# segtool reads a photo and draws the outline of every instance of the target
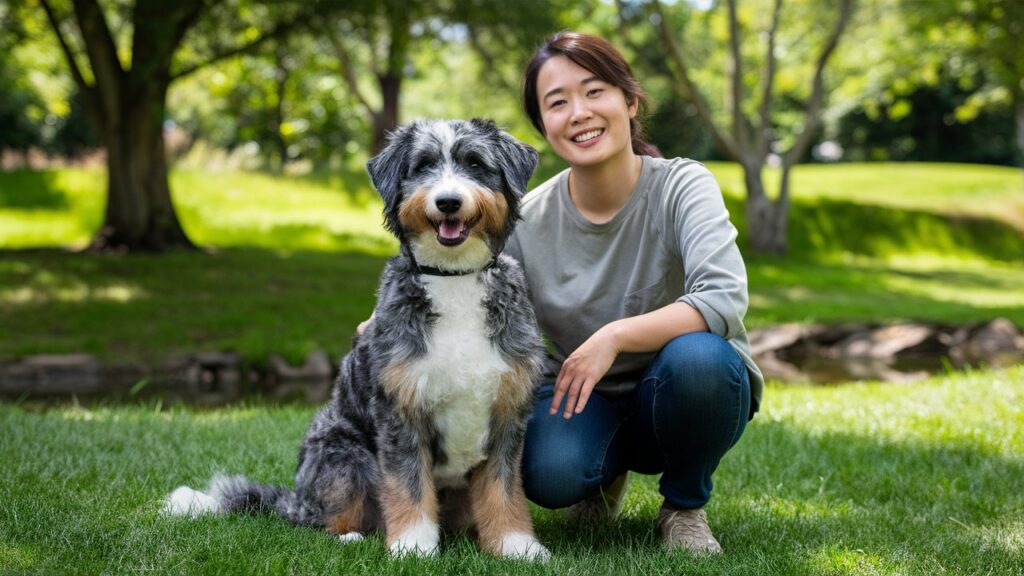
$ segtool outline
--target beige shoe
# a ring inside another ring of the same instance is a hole
[[[659,534],[665,546],[670,549],[685,549],[697,555],[722,553],[722,549],[709,528],[706,514],[703,508],[693,509],[680,509],[670,508],[663,504],[660,510],[656,526]]]
[[[608,489],[603,489],[599,493],[580,502],[568,508],[565,513],[565,518],[570,522],[592,526],[596,526],[609,523],[620,514],[628,485],[628,473],[625,473],[615,479]]]

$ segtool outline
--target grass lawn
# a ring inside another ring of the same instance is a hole
[[[485,558],[465,536],[450,539],[439,559],[392,561],[379,537],[344,547],[322,533],[268,518],[232,517],[188,521],[159,517],[159,499],[179,484],[204,485],[214,472],[245,473],[263,482],[290,483],[299,442],[315,407],[253,404],[214,410],[163,407],[159,404],[45,408],[30,404],[0,404],[0,569],[5,573],[372,574],[490,573],[503,574],[1024,574],[1024,365],[999,372],[968,372],[906,385],[854,384],[837,387],[767,386],[764,408],[716,474],[716,494],[709,506],[710,521],[727,552],[719,558],[701,559],[661,551],[651,530],[659,502],[655,477],[635,477],[621,522],[593,532],[566,524],[558,513],[535,509],[537,533],[555,554],[548,566],[530,565]],[[0,359],[38,353],[87,352],[109,359],[155,361],[194,350],[232,349],[257,362],[276,351],[295,361],[316,347],[340,356],[356,326],[372,309],[378,272],[396,244],[381,228],[380,204],[359,172],[300,177],[177,170],[171,178],[176,203],[188,234],[212,253],[112,256],[67,253],[53,248],[82,246],[101,221],[103,176],[98,171],[0,172]],[[992,167],[882,164],[801,167],[796,171],[789,254],[786,258],[747,258],[751,297],[749,327],[792,321],[882,321],[914,319],[961,323],[1005,316],[1024,327],[1024,207],[1020,171]],[[740,233],[745,230],[737,168],[727,164],[712,164]]]
[[[172,187],[185,228],[193,239],[217,252],[120,257],[28,250],[0,252],[0,358],[50,352],[88,352],[107,358],[152,361],[189,350],[231,349],[259,362],[275,351],[296,362],[316,347],[336,356],[346,351],[354,326],[371,312],[377,275],[396,244],[381,227],[380,204],[360,170],[302,177],[179,170],[172,175]],[[748,258],[751,304],[747,319],[750,328],[784,322],[919,319],[959,324],[1005,316],[1024,326],[1024,234],[1014,226],[1024,196],[1019,170],[979,166],[874,164],[800,167],[796,170],[790,255],[784,258]],[[0,172],[0,248],[82,246],[101,222],[103,176],[99,171]],[[745,229],[735,165],[710,164],[722,184],[735,223]]]
[[[537,566],[487,558],[464,536],[447,540],[439,559],[390,561],[380,536],[343,546],[320,531],[292,527],[275,518],[223,517],[192,521],[160,517],[159,499],[179,484],[204,485],[214,472],[245,473],[261,481],[290,484],[298,444],[314,408],[250,406],[204,411],[143,405],[92,408],[0,406],[0,458],[7,472],[0,477],[0,573],[375,574],[835,574],[1022,574],[1024,561],[1024,366],[1005,371],[940,377],[906,386],[867,384],[823,388],[768,386],[765,406],[719,469],[708,516],[727,553],[707,560],[660,550],[652,530],[659,501],[654,477],[634,476],[622,520],[612,527],[591,532],[566,523],[558,512],[534,509],[537,534],[555,555],[549,565]]]

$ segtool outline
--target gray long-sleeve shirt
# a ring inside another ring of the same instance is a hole
[[[615,320],[647,313],[675,302],[684,302],[701,312],[711,332],[723,337],[734,347],[749,369],[753,410],[759,407],[764,379],[752,359],[743,319],[748,303],[746,270],[736,242],[737,232],[731,223],[718,185],[711,173],[700,163],[683,159],[669,160],[644,156],[640,177],[627,202],[610,221],[597,225],[584,218],[569,198],[567,169],[530,192],[521,205],[523,218],[508,243],[505,251],[523,264],[540,327],[551,343],[550,350],[558,364],[601,327]],[[621,354],[596,390],[609,394],[620,394],[633,389],[655,354]]]

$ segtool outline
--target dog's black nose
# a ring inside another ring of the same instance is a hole
[[[462,202],[461,198],[457,194],[446,193],[448,194],[443,194],[436,198],[435,203],[438,209],[443,213],[448,214],[452,214],[456,212],[460,209]]]

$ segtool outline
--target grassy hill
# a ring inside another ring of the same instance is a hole
[[[381,203],[358,166],[346,172],[301,176],[183,170],[172,173],[171,187],[186,231],[198,243],[214,250],[212,254],[101,256],[24,248],[82,247],[100,223],[104,199],[102,172],[83,170],[0,173],[0,249],[11,249],[0,256],[0,310],[5,320],[0,339],[0,357],[46,352],[89,352],[104,357],[151,359],[198,349],[233,349],[257,360],[277,351],[296,361],[317,346],[337,355],[345,351],[356,324],[370,314],[378,272],[397,245],[381,226]],[[955,165],[865,164],[799,167],[795,172],[789,255],[782,258],[747,257],[751,297],[748,325],[754,327],[778,322],[919,319],[959,323],[1005,316],[1024,326],[1024,185],[1019,171],[995,167]],[[738,229],[745,230],[740,171],[733,164],[712,164]]]

